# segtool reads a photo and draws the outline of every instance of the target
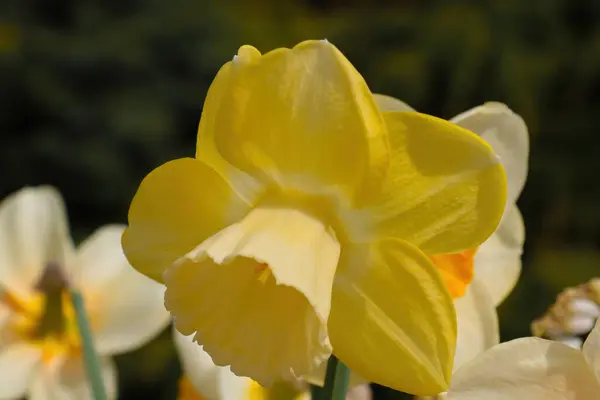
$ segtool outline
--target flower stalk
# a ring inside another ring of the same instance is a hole
[[[104,386],[99,359],[94,347],[92,337],[86,312],[84,306],[84,300],[80,292],[72,288],[70,290],[71,299],[75,312],[77,324],[83,349],[84,362],[89,381],[90,381],[93,398],[96,400],[107,400],[107,394]]]
[[[311,394],[312,400],[345,400],[348,389],[350,378],[350,369],[333,355],[329,358],[324,385],[322,388],[317,386],[312,386]]]

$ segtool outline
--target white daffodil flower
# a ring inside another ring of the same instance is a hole
[[[496,308],[513,289],[520,275],[522,250],[525,237],[523,220],[516,203],[525,183],[528,171],[529,139],[527,128],[522,118],[503,104],[495,102],[489,102],[457,115],[449,121],[455,123],[477,134],[490,144],[505,168],[508,188],[507,203],[502,220],[494,234],[477,249],[474,258],[474,277],[464,296],[455,300],[458,324],[457,347],[454,362],[454,372],[462,365],[487,349],[499,343],[499,332]],[[382,111],[416,111],[405,103],[387,95],[374,95],[378,105]]]
[[[581,350],[573,348],[566,344],[539,338],[530,337],[517,339],[497,345],[461,367],[453,376],[450,389],[444,398],[446,400],[503,400],[507,399],[522,400],[595,400],[600,398],[600,320],[588,337]]]
[[[7,197],[0,205],[0,399],[17,399],[27,395],[30,400],[56,400],[91,399],[90,387],[87,381],[82,359],[82,349],[68,292],[69,284],[77,288],[83,295],[109,398],[116,398],[117,387],[115,367],[109,356],[129,351],[141,346],[157,335],[169,323],[169,316],[163,305],[164,287],[140,274],[130,267],[123,254],[120,241],[124,227],[119,225],[108,225],[99,229],[76,249],[70,238],[66,213],[62,198],[54,188],[44,186],[32,188],[27,187]]]

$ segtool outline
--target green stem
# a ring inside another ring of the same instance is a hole
[[[70,289],[71,299],[75,312],[77,324],[81,339],[83,350],[84,361],[88,378],[91,384],[92,395],[95,400],[107,400],[107,396],[105,388],[99,360],[98,356],[94,349],[92,337],[82,295],[76,289]]]
[[[350,369],[346,366],[334,356],[332,355],[328,361],[325,380],[323,388],[313,386],[311,390],[312,400],[345,400],[347,391],[349,386],[350,376]]]

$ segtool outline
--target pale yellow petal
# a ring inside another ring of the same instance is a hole
[[[476,276],[469,286],[464,296],[455,300],[455,304],[458,328],[456,354],[454,360],[454,371],[486,350],[499,343],[499,329],[496,308],[485,286],[480,283]]]
[[[522,215],[514,204],[507,209],[496,231],[479,248],[475,255],[475,276],[486,288],[496,306],[500,304],[510,293],[519,279],[521,271],[521,259],[525,237],[525,230]]]
[[[121,247],[121,237],[125,227],[120,225],[109,225],[99,229],[82,243],[76,254],[75,261],[71,268],[73,276],[84,294],[98,353],[102,355],[117,354],[133,350],[145,344],[161,332],[168,324],[170,320],[169,314],[164,305],[164,286],[135,271],[127,261]]]
[[[40,348],[27,343],[20,342],[0,348],[0,399],[17,399],[23,397],[26,393],[31,379],[36,369],[40,365],[42,354]]]
[[[350,198],[363,185],[371,186],[381,178],[388,161],[386,129],[380,114],[369,90],[361,76],[335,46],[325,41],[306,41],[290,49],[278,49],[261,56],[253,47],[243,46],[234,59],[221,70],[210,91],[202,118],[208,121],[200,123],[198,142],[199,156],[214,160],[213,142],[223,158],[237,167],[267,182],[275,184],[287,190],[301,190],[316,194],[342,194]]]
[[[404,102],[400,100],[390,96],[381,94],[373,94],[373,96],[377,105],[382,112],[392,112],[413,111],[417,111],[414,109]]]
[[[499,157],[506,170],[508,187],[507,204],[511,205],[517,200],[524,186],[528,170],[529,146],[529,137],[527,128],[522,118],[504,104],[495,102],[489,102],[465,112],[455,117],[451,121],[477,134],[489,143]]]
[[[9,196],[0,203],[0,284],[19,294],[24,295],[30,294],[33,288],[39,279],[44,268],[50,263],[54,263],[60,266],[64,266],[72,255],[73,245],[69,234],[68,223],[65,207],[61,196],[54,188],[46,186],[27,187],[16,192]]]
[[[73,283],[80,287],[85,287],[88,291],[103,287],[113,281],[122,271],[126,267],[130,268],[122,250],[121,239],[126,226],[118,224],[106,225],[98,229],[83,241],[78,247],[73,261],[68,266],[69,275]]]
[[[410,244],[394,239],[385,239],[374,243],[344,248],[334,283],[332,308],[329,320],[330,337],[336,356],[358,374],[368,380],[409,393],[424,395],[435,394],[448,388],[454,354],[456,333],[456,318],[451,298],[437,269],[426,256]]]
[[[392,155],[389,173],[382,192],[371,192],[372,207],[371,212],[380,223],[373,229],[381,237],[393,236],[407,241],[419,247],[428,254],[444,254],[457,253],[475,248],[495,231],[504,210],[506,195],[506,184],[504,170],[489,145],[474,134],[449,122],[426,115],[413,112],[384,113],[389,133]]]
[[[585,358],[589,366],[596,376],[596,378],[600,383],[600,318],[596,322],[595,326],[588,336],[583,346],[582,351]]]
[[[38,369],[32,379],[29,394],[29,400],[94,400],[84,367],[83,363],[81,358],[56,358],[51,362],[43,365],[43,367]],[[114,400],[117,396],[117,373],[116,368],[113,362],[110,358],[100,358],[101,371],[103,378],[108,400]]]
[[[348,391],[346,396],[346,400],[371,400],[373,397],[372,389],[368,383],[352,387]]]
[[[251,380],[244,377],[239,377],[232,373],[229,367],[218,366],[214,364],[210,356],[202,348],[199,344],[193,341],[193,335],[189,336],[183,335],[173,328],[173,336],[175,347],[181,361],[183,372],[186,375],[196,391],[208,400],[244,399],[250,389]]]
[[[173,262],[193,249],[200,243],[229,224],[238,220],[248,211],[249,206],[220,175],[200,160],[185,158],[169,162],[152,171],[142,182],[130,206],[128,219],[130,224],[123,236],[122,243],[125,254],[134,268],[155,280],[162,281],[162,274]]]
[[[451,388],[445,400],[504,400],[508,399],[527,400],[596,400],[600,391],[600,385],[589,369],[580,351],[563,344],[538,338],[522,338],[497,345],[461,368],[453,375]]]
[[[134,270],[125,258],[120,244],[124,226],[110,225],[99,229],[82,244],[77,253],[74,264],[71,268],[73,274],[85,297],[87,310],[90,317],[98,353],[102,355],[117,354],[133,350],[143,345],[160,333],[169,323],[169,314],[164,307],[164,285],[158,283]]]
[[[333,233],[319,219],[296,209],[270,207],[254,209],[241,221],[228,227],[204,242],[193,251],[175,263],[165,274],[166,291],[165,304],[174,317],[177,330],[187,335],[197,332],[195,338],[211,356],[217,365],[229,365],[236,374],[250,377],[267,387],[279,378],[291,379],[306,374],[328,357],[331,351],[327,335],[326,322],[330,311],[332,283],[339,255],[340,247]]]

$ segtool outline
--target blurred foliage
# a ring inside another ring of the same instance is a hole
[[[57,186],[65,196],[75,237],[79,240],[101,224],[126,221],[127,206],[142,178],[153,168],[170,159],[193,155],[196,129],[207,88],[219,67],[233,56],[240,45],[250,43],[264,51],[312,38],[326,38],[339,47],[362,73],[373,91],[400,97],[420,111],[447,118],[489,100],[503,101],[525,118],[531,132],[530,178],[519,202],[526,220],[527,240],[522,281],[500,309],[503,340],[529,334],[529,322],[543,312],[563,286],[578,284],[598,274],[600,259],[600,186],[598,182],[600,140],[595,118],[600,108],[600,2],[592,0],[469,1],[379,0],[246,1],[70,0],[0,2],[0,143],[1,197],[25,185],[48,183]],[[134,353],[119,357],[122,399],[142,393],[171,398],[179,371],[167,331],[156,342]],[[394,398],[387,390],[380,397]]]

